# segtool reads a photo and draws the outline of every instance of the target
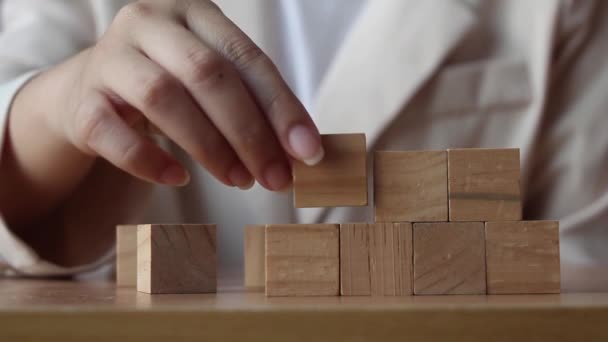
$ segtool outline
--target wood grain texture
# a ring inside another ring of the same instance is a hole
[[[293,161],[293,174],[294,204],[296,208],[315,207],[352,206],[367,206],[367,170],[365,134],[332,134],[330,135],[322,135],[322,140],[325,153],[324,159],[318,164],[314,166],[309,166],[299,161]]]
[[[84,281],[9,279],[0,280],[0,341],[34,341],[57,342],[86,341],[227,341],[372,341],[471,341],[554,341],[559,342],[608,341],[608,331],[602,323],[608,321],[608,293],[577,293],[533,295],[445,296],[368,297],[326,297],[304,298],[284,297],[266,298],[263,293],[254,293],[219,287],[219,293],[205,294],[149,296],[127,288],[118,288],[110,281]],[[604,267],[599,267],[598,278],[606,273]],[[228,283],[227,279],[220,279],[220,285]]]
[[[118,225],[116,228],[116,286],[121,287],[135,287],[137,283],[137,225]]]
[[[401,296],[413,294],[412,281],[412,224],[404,222],[402,223],[384,223],[370,224],[370,233],[369,238],[370,254],[371,294],[375,296]]]
[[[517,221],[522,219],[522,211],[520,181],[520,166],[519,149],[450,149],[448,153],[448,171],[449,211],[450,221]]]
[[[355,223],[351,224],[340,224],[340,293],[344,296],[367,296],[371,295],[371,288],[369,234],[369,225],[366,223]]]
[[[486,294],[485,244],[484,235],[484,224],[477,222],[444,222],[442,223],[415,223],[413,227],[414,267],[414,291],[415,295],[450,294]]]
[[[448,221],[447,151],[379,151],[374,153],[374,210],[376,222],[396,222],[411,221],[419,222]]]
[[[339,294],[339,226],[332,224],[312,224],[308,225],[267,225],[266,230],[266,274],[265,291],[267,296],[334,296]]]
[[[216,242],[216,225],[139,225],[137,235],[138,246],[137,267],[137,291],[154,294],[161,293],[206,293],[215,292],[217,287]]]
[[[487,288],[489,294],[515,294],[560,293],[560,262],[559,239],[559,223],[555,221],[523,221],[519,222],[486,222],[486,253],[487,275]]]
[[[345,296],[398,296],[409,295],[413,294],[412,283],[412,223],[356,223],[340,225],[340,274],[341,294]]]
[[[247,289],[254,290],[263,290],[265,281],[265,225],[247,225],[244,230],[244,285]]]

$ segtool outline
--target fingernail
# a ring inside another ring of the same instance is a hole
[[[183,186],[189,183],[190,179],[189,173],[182,167],[179,165],[173,164],[165,168],[160,177],[160,181],[165,184],[170,185],[179,186]]]
[[[287,193],[291,191],[292,191],[293,184],[289,183],[291,184],[287,184],[289,185],[285,187],[280,190],[277,191],[280,193]]]
[[[290,185],[291,181],[291,173],[289,167],[285,163],[281,162],[275,162],[266,167],[264,174],[264,178],[267,184],[271,190],[276,191],[280,191],[284,189]]]
[[[244,190],[248,190],[252,188],[255,183],[255,180],[252,178],[250,182],[247,184],[243,186],[239,186],[239,189]]]
[[[254,179],[249,172],[242,164],[238,164],[231,169],[228,174],[228,178],[233,185],[243,190],[246,190],[252,187],[254,183]]]
[[[319,139],[317,137],[313,130],[307,126],[303,125],[296,125],[289,131],[288,139],[290,146],[300,159],[309,166],[315,165],[323,159],[324,155],[324,151]]]

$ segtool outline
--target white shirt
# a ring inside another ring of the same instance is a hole
[[[279,33],[282,44],[282,54],[275,58],[286,80],[298,97],[314,118],[315,114],[313,104],[320,84],[338,48],[342,43],[365,0],[308,1],[302,0],[284,0],[277,3],[280,8]]]
[[[524,216],[528,219],[560,219],[560,241],[562,290],[608,289],[608,136],[604,131],[608,125],[608,66],[605,62],[608,51],[608,22],[602,19],[608,16],[608,2],[593,0],[398,0],[369,0],[362,6],[342,42],[330,54],[334,55],[316,70],[327,69],[300,86],[289,73],[285,45],[281,44],[279,19],[285,17],[277,0],[217,0],[227,15],[241,26],[275,61],[312,112],[322,132],[365,132],[369,151],[386,149],[401,150],[441,149],[455,147],[520,147],[521,151]],[[287,195],[270,193],[259,188],[243,192],[221,186],[182,155],[183,160],[193,173],[193,182],[188,188],[178,189],[156,187],[153,194],[105,187],[94,191],[111,193],[99,197],[125,201],[125,205],[83,197],[71,208],[77,212],[95,208],[98,212],[90,218],[65,213],[62,217],[78,228],[90,225],[107,226],[118,223],[165,222],[216,222],[220,224],[218,236],[220,269],[241,264],[242,226],[246,223],[254,224],[292,222],[357,222],[370,219],[370,208],[329,208],[295,213]],[[5,84],[24,72],[57,63],[87,44],[91,44],[103,32],[124,0],[6,0],[1,3],[4,33],[0,35],[0,84]],[[48,274],[48,268],[32,251],[2,242],[0,249],[22,273]],[[134,178],[119,178],[115,169],[109,168],[102,174],[123,185],[134,186]],[[143,206],[148,216],[111,218],[116,212],[137,213]],[[312,106],[306,96],[316,98]],[[149,205],[143,199],[154,199]],[[98,179],[87,177],[94,184]]]

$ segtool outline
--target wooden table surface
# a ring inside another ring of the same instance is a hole
[[[196,295],[148,295],[129,288],[116,289],[111,282],[89,282],[10,280],[0,279],[0,341],[73,341],[77,340],[112,341],[175,341],[179,340],[206,341],[364,341],[608,341],[608,293],[545,295],[374,297],[274,298],[266,298],[263,293],[249,293],[236,288],[224,288],[219,294]]]

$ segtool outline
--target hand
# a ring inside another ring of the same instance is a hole
[[[302,105],[290,90],[270,59],[210,1],[135,1],[121,10],[108,30],[96,45],[80,54],[61,68],[68,70],[74,76],[60,115],[50,115],[52,130],[61,135],[83,152],[104,158],[122,170],[148,181],[172,185],[183,185],[189,180],[188,173],[178,161],[133,127],[144,119],[157,127],[225,185],[249,188],[255,179],[269,190],[280,190],[288,186],[291,180],[289,156],[312,164],[324,157],[319,133]]]

